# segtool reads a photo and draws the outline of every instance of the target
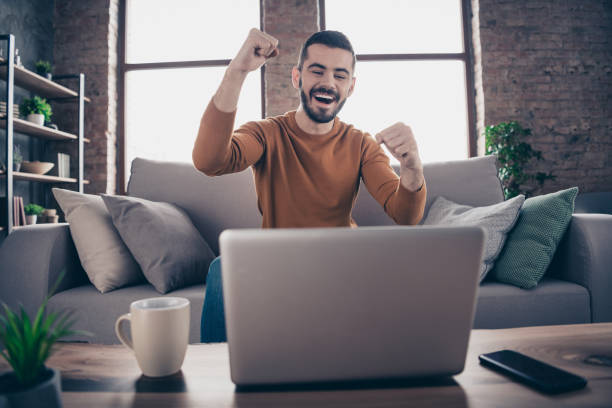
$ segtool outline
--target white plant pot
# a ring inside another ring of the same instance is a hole
[[[34,123],[40,126],[43,126],[44,124],[45,116],[42,114],[36,114],[30,113],[26,118],[27,121]]]
[[[26,215],[26,223],[27,225],[31,225],[36,224],[37,220],[37,215]]]

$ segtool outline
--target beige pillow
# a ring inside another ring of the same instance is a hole
[[[138,265],[114,227],[111,217],[101,197],[96,195],[83,194],[69,190],[53,188],[53,193],[65,216],[82,265],[90,281],[100,292],[105,293],[121,287],[146,281]]]

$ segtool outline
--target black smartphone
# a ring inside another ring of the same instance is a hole
[[[502,350],[496,352],[480,355],[479,360],[481,364],[507,375],[536,389],[543,392],[553,394],[580,389],[587,385],[586,379],[527,356],[511,350]]]

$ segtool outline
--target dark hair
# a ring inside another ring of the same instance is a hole
[[[349,40],[346,35],[338,31],[328,30],[320,31],[313,34],[308,38],[302,46],[298,62],[298,70],[302,70],[304,61],[308,55],[308,47],[314,44],[321,44],[333,48],[339,48],[351,52],[353,59],[352,67],[354,71],[356,60],[355,53]]]

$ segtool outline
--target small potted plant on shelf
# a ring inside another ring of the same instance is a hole
[[[49,121],[52,114],[51,106],[47,103],[46,99],[37,96],[33,96],[35,97],[29,99],[25,99],[20,105],[20,114],[28,121],[36,124],[42,126],[44,125],[45,121]]]
[[[23,161],[23,157],[21,153],[21,150],[19,146],[15,144],[13,148],[13,170],[18,172],[20,170],[22,161]]]
[[[0,317],[0,354],[12,367],[13,371],[0,376],[0,406],[3,398],[13,408],[41,406],[56,408],[62,406],[61,396],[60,375],[59,370],[46,367],[45,362],[53,352],[56,342],[65,337],[75,335],[87,335],[89,333],[71,330],[74,320],[69,312],[55,312],[47,313],[46,308],[49,299],[55,291],[64,275],[63,271],[50,293],[38,309],[35,318],[31,319],[21,305],[18,312],[13,310],[3,303],[3,313]]]
[[[35,67],[36,73],[50,80],[52,79],[52,73],[51,75],[52,68],[51,63],[48,61],[44,60],[40,60],[36,62]]]
[[[32,203],[25,205],[24,211],[26,215],[26,223],[27,225],[31,225],[36,224],[37,218],[37,217],[43,213],[44,209],[42,206]]]

